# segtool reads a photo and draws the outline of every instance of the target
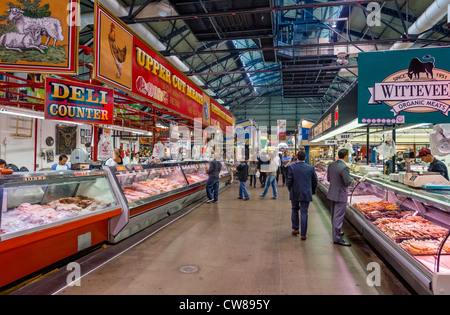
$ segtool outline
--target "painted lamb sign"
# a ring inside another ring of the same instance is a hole
[[[53,73],[76,74],[78,65],[78,30],[76,25],[78,14],[77,9],[79,5],[78,0],[46,0],[44,4],[41,0],[14,0],[12,1],[0,1],[0,70],[7,70],[20,72]]]
[[[395,51],[359,54],[358,119],[360,123],[426,123],[435,123],[450,122],[449,116],[450,104],[450,75],[449,48],[434,48],[403,51]],[[372,66],[377,64],[376,69]],[[401,68],[394,72],[396,68]]]

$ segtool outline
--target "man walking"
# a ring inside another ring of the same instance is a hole
[[[277,196],[276,178],[276,174],[278,167],[278,163],[276,157],[277,156],[276,152],[274,152],[270,155],[270,159],[267,172],[268,177],[266,183],[264,191],[260,196],[260,198],[264,198],[266,195],[270,186],[272,186],[273,194],[272,200],[273,199],[278,199]],[[261,171],[262,172],[264,168],[262,166]]]
[[[291,220],[292,224],[292,234],[295,236],[300,234],[299,227],[301,227],[301,239],[306,240],[309,204],[312,200],[312,195],[314,195],[317,187],[318,179],[314,167],[311,166],[305,163],[306,157],[305,151],[301,150],[297,154],[298,159],[298,163],[292,164],[287,170],[286,185],[290,193],[290,197],[292,208]],[[301,226],[299,221],[299,210],[301,215]]]
[[[239,192],[239,198],[237,199],[242,199],[245,201],[250,199],[248,192],[245,185],[248,178],[248,166],[245,160],[238,165],[236,169],[238,173],[238,178],[240,183]]]
[[[288,168],[291,164],[291,157],[289,156],[289,152],[286,150],[285,150],[282,157],[281,158],[281,167],[282,181],[282,185],[284,186],[286,182],[286,179]]]
[[[341,232],[342,225],[344,220],[347,207],[348,193],[348,187],[354,183],[354,181],[350,176],[349,167],[344,163],[349,161],[349,153],[347,149],[341,149],[338,153],[339,159],[328,166],[327,179],[330,183],[327,197],[332,203],[331,218],[332,216],[332,223],[333,243],[343,246],[351,246],[351,244],[344,241],[342,237],[344,232]]]
[[[214,158],[214,160],[210,162],[210,165],[206,173],[210,175],[206,184],[206,190],[207,196],[208,198],[207,203],[213,202],[214,203],[218,203],[219,183],[219,174],[222,168],[221,163]],[[212,190],[214,190],[214,198],[213,200]]]

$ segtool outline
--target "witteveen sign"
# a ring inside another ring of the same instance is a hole
[[[438,123],[449,122],[450,98],[450,75],[449,48],[433,48],[402,51],[360,53],[358,57],[359,66],[358,93],[358,121],[362,123],[395,123],[400,121],[406,123]]]

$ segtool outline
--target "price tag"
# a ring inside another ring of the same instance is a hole
[[[84,172],[76,172],[74,173],[76,177],[77,176],[89,176],[90,174],[90,172],[86,171],[82,171]]]
[[[126,169],[126,167],[124,166],[117,166],[116,169],[118,171],[125,171]]]
[[[24,177],[24,181],[30,181],[45,180],[46,178],[46,176],[35,176],[33,177]]]

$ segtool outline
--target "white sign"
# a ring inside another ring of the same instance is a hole
[[[325,140],[325,145],[337,145],[337,140]]]
[[[338,140],[346,140],[353,139],[353,134],[342,134],[338,135]]]

